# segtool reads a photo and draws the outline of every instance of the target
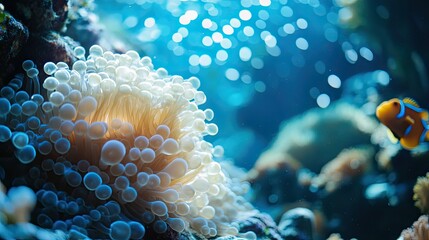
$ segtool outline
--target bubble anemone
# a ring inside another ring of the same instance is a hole
[[[213,111],[209,109],[201,110],[198,106],[204,103],[205,96],[193,82],[196,78],[186,79],[180,76],[170,76],[165,69],[155,69],[149,57],[141,58],[136,51],[130,51],[125,54],[115,54],[95,45],[89,49],[89,56],[81,55],[71,68],[63,63],[45,63],[44,70],[48,76],[42,83],[43,90],[38,89],[39,85],[21,78],[19,84],[10,84],[0,91],[1,114],[0,121],[0,142],[11,142],[18,160],[23,164],[31,165],[43,174],[35,174],[27,184],[38,190],[37,195],[43,207],[38,219],[43,226],[61,229],[95,238],[138,239],[146,233],[149,225],[156,233],[165,233],[168,227],[177,232],[190,228],[207,237],[222,235],[237,234],[239,230],[230,224],[241,210],[246,210],[251,207],[238,201],[239,197],[228,188],[227,180],[220,167],[212,158],[214,146],[202,138],[206,135],[215,135],[218,127],[213,123],[206,123],[213,119]],[[25,65],[27,73],[36,67],[27,60]],[[24,95],[19,89],[25,85],[33,86]],[[37,72],[32,70],[31,79],[38,79]],[[82,52],[82,48],[76,48],[75,52]]]

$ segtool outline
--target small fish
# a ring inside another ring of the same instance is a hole
[[[429,115],[427,111],[422,109],[412,98],[406,98],[402,100],[395,98],[384,102],[379,105],[376,110],[376,115],[380,122],[388,128],[388,133],[393,140],[399,141],[402,146],[406,149],[412,149],[416,147],[421,143],[425,141],[429,141],[429,133],[428,135],[429,128],[428,123]]]

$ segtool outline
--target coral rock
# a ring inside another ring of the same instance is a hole
[[[5,83],[3,80],[7,73],[11,63],[12,59],[18,55],[23,46],[27,42],[29,35],[28,29],[24,26],[7,12],[0,10],[0,53],[2,57],[0,59],[0,85],[4,85]]]

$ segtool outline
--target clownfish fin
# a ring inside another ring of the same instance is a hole
[[[403,102],[414,106],[420,108],[420,107],[414,99],[407,97],[408,98],[404,98],[403,101]]]
[[[414,119],[412,119],[408,114],[405,118],[405,121],[411,125],[413,125],[415,123]]]
[[[398,143],[398,142],[400,138],[394,133],[389,129],[387,129],[387,134],[388,138],[391,142],[395,144]]]
[[[427,111],[423,111],[421,114],[421,118],[425,121],[427,121],[425,122],[429,121],[429,113]]]
[[[425,142],[429,142],[429,129],[427,129],[424,139]]]
[[[401,140],[400,138],[400,143],[403,148],[409,150],[410,150],[418,146],[419,144],[419,142],[417,141],[412,141],[412,139],[408,139],[402,138]]]

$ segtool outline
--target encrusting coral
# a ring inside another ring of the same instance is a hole
[[[42,206],[37,217],[37,223],[42,227],[69,231],[73,236],[80,237],[123,239],[139,239],[145,236],[149,224],[157,235],[165,233],[169,227],[176,232],[191,229],[207,237],[238,234],[238,229],[230,224],[239,217],[239,212],[254,208],[231,190],[219,164],[211,159],[217,148],[203,139],[204,135],[215,135],[218,130],[215,123],[206,123],[214,118],[212,109],[200,110],[198,106],[206,101],[205,93],[197,90],[201,83],[195,76],[185,80],[180,76],[170,76],[164,68],[155,69],[149,57],[140,58],[137,52],[129,51],[125,54],[115,54],[95,45],[89,49],[89,56],[85,57],[85,49],[79,46],[73,51],[78,59],[71,68],[63,62],[45,64],[43,69],[47,76],[40,90],[37,67],[29,60],[22,63],[27,76],[18,75],[0,90],[0,142],[12,144],[17,159],[22,164],[31,166],[29,176],[23,178],[24,183],[37,190],[37,197]]]
[[[332,192],[339,188],[342,184],[346,183],[353,178],[359,176],[363,175],[370,165],[370,162],[374,154],[374,149],[369,146],[365,146],[365,147],[345,149],[340,152],[338,156],[331,161],[326,164],[322,169],[320,174],[316,177],[312,179],[312,184],[319,188],[323,187],[328,192]]]
[[[428,214],[429,212],[429,173],[427,173],[425,177],[419,177],[413,189],[414,193],[413,198],[415,201],[415,206],[419,208],[420,209],[422,213]]]
[[[400,238],[397,239],[400,240],[429,240],[429,229],[428,216],[426,215],[421,215],[418,220],[414,222],[411,228],[406,229],[402,231]]]
[[[263,153],[257,161],[255,166],[269,166],[268,162],[275,160],[278,165],[284,160],[293,165],[297,165],[293,162],[297,161],[304,167],[309,169],[314,172],[319,172],[324,165],[335,157],[342,149],[364,144],[369,144],[371,135],[378,123],[375,120],[367,115],[360,109],[346,102],[338,102],[326,109],[312,109],[301,115],[293,118],[285,123],[276,138],[271,147]]]
[[[36,194],[30,189],[24,186],[12,187],[6,194],[6,189],[0,181],[0,239],[53,239],[51,240],[59,239],[66,239],[66,233],[59,230],[51,231],[40,228],[29,223],[30,217],[30,213],[36,205]]]

